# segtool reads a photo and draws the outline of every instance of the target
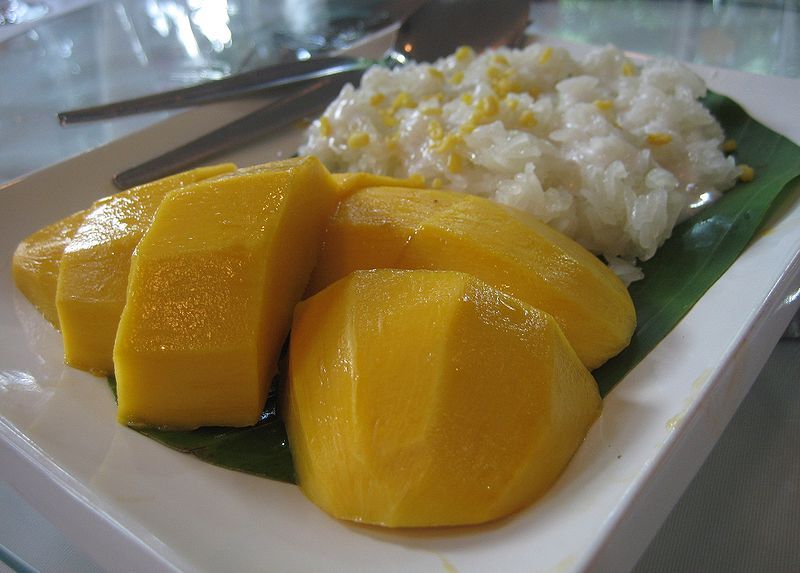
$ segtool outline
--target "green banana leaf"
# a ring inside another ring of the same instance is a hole
[[[641,264],[646,278],[631,285],[630,292],[637,310],[638,325],[629,347],[593,373],[604,396],[673,329],[691,308],[729,267],[753,238],[771,208],[782,193],[788,193],[792,181],[800,175],[800,147],[750,118],[742,108],[726,97],[711,93],[703,101],[722,125],[727,136],[737,141],[737,163],[746,163],[755,169],[756,177],[752,182],[739,184],[697,215],[681,224],[653,258]],[[294,482],[294,471],[285,429],[281,420],[276,391],[281,385],[279,375],[273,383],[273,389],[261,420],[254,426],[247,428],[204,428],[192,431],[139,430],[144,434],[174,449],[195,455],[213,464],[286,482]]]
[[[294,469],[284,424],[277,414],[277,395],[274,389],[279,386],[277,376],[260,419],[254,426],[242,428],[218,427],[207,427],[189,431],[174,431],[154,429],[138,429],[139,432],[169,447],[184,453],[192,454],[205,461],[223,467],[253,474],[284,482],[294,483],[295,479]],[[116,400],[116,381],[112,375],[108,379]]]

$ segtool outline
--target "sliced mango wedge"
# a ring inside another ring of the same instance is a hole
[[[126,424],[188,429],[203,426],[248,426],[259,420],[282,345],[288,332],[294,305],[300,300],[317,257],[323,229],[335,205],[337,188],[329,173],[316,158],[298,158],[240,170],[236,174],[207,181],[167,194],[133,255],[126,300],[113,349],[118,396],[118,419]]]
[[[57,285],[60,261],[67,246],[84,220],[89,210],[83,210],[58,221],[39,230],[24,239],[17,247],[14,253],[12,263],[12,272],[15,285],[55,328],[60,328],[56,302]]]
[[[505,516],[530,504],[551,485],[567,464],[602,408],[596,384],[551,316],[466,274],[450,271],[357,270],[296,307],[290,346],[290,372],[284,395],[284,415],[300,488],[315,504],[339,519],[396,527],[475,524]]]
[[[85,213],[83,219],[66,246],[60,259],[55,300],[64,342],[65,361],[69,365],[101,376],[113,371],[113,347],[118,323],[125,301],[131,257],[134,249],[150,224],[161,201],[169,191],[212,177],[231,172],[236,168],[232,163],[199,168],[168,177],[98,200]]]
[[[358,190],[342,200],[327,230],[319,263],[310,282],[309,295],[358,269],[382,268],[455,270],[470,273],[496,288],[552,315],[586,366],[593,370],[628,345],[636,323],[633,303],[624,285],[601,261],[574,241],[525,213],[482,198],[450,191],[382,187]]]

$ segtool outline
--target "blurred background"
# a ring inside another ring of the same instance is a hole
[[[68,128],[70,137],[63,137],[52,112],[183,86],[276,62],[308,58],[314,54],[340,49],[401,19],[421,2],[415,0],[34,0],[45,8],[33,13],[23,11],[24,0],[0,0],[6,11],[3,21],[19,23],[0,25],[0,57],[3,81],[0,85],[0,131],[4,135],[0,151],[8,156],[0,168],[0,181],[9,180],[101,144],[166,117],[157,114]],[[674,55],[684,61],[730,68],[752,73],[800,77],[799,1],[703,1],[564,0],[532,2],[530,33],[550,35],[577,42],[596,44],[612,43],[625,50],[658,56]],[[11,142],[58,137],[59,143],[43,153],[29,154]],[[26,20],[22,15],[41,14],[38,19]]]

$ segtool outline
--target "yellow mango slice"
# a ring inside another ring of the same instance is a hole
[[[356,269],[393,268],[399,265],[402,254],[419,227],[436,212],[447,208],[462,199],[461,195],[453,192],[407,188],[370,187],[359,190],[340,202],[335,215],[326,228],[322,253],[309,282],[307,294],[312,295]]]
[[[578,355],[588,368],[594,369],[629,345],[636,323],[635,308],[626,287],[606,265],[579,244],[528,214],[475,196],[465,196],[463,200],[425,222],[404,251],[399,266],[403,268],[446,268],[471,273],[508,293],[551,314],[556,320]]]
[[[309,293],[316,292],[356,269],[382,268],[455,270],[469,273],[497,288],[552,315],[586,366],[592,370],[628,345],[636,323],[634,307],[625,286],[601,261],[574,241],[525,213],[482,198],[450,191],[379,187],[361,190],[342,200],[327,230],[319,263],[312,277]]]
[[[16,286],[55,328],[59,329],[59,322],[56,301],[57,282],[60,262],[65,249],[86,216],[88,210],[84,210],[62,219],[35,232],[23,240],[17,247],[14,253],[12,263],[12,274]]]
[[[56,302],[64,342],[65,360],[68,365],[102,375],[113,372],[113,347],[118,323],[125,301],[131,257],[134,249],[150,224],[162,199],[171,190],[235,170],[233,163],[199,168],[161,179],[99,200],[86,213],[82,222],[64,251],[59,266]]]
[[[289,329],[293,307],[300,300],[317,257],[324,227],[336,204],[336,185],[317,158],[302,158],[267,164],[169,193],[160,206],[153,222],[136,249],[132,261],[127,297],[113,350],[118,396],[118,418],[121,423],[185,429],[211,425],[247,427],[259,419],[282,346]]]
[[[355,272],[296,306],[290,345],[290,373],[284,395],[284,416],[300,488],[312,501],[337,518],[378,525],[401,527],[475,524],[499,518],[523,508],[542,495],[562,472],[602,408],[597,386],[552,317],[461,272],[382,270]]]
[[[364,188],[381,186],[400,187],[423,188],[425,182],[423,176],[414,176],[407,178],[399,178],[363,172],[346,172],[344,173],[337,173],[332,175],[339,189],[340,196],[347,196],[353,192]]]

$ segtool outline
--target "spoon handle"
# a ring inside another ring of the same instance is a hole
[[[342,57],[323,57],[265,67],[184,88],[162,92],[156,94],[84,108],[60,112],[58,116],[61,125],[112,118],[165,109],[172,109],[236,98],[245,95],[258,93],[262,95],[278,88],[294,85],[325,77],[354,71],[365,70],[372,62],[366,59]]]
[[[263,107],[164,154],[117,174],[113,179],[115,185],[120,189],[124,189],[175,173],[231,150],[242,146],[319,111],[332,101],[347,82],[356,82],[364,71],[358,69],[313,81],[291,94],[272,101]]]

